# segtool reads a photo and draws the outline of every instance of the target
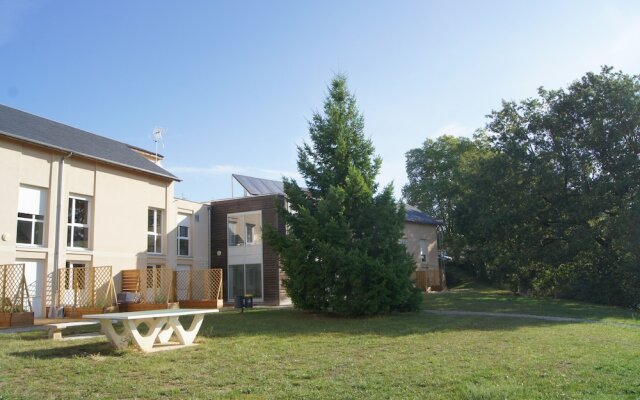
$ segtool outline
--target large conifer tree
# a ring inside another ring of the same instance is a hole
[[[391,184],[378,193],[376,179],[382,160],[375,154],[372,142],[364,136],[364,120],[357,108],[355,98],[348,90],[345,76],[339,75],[330,83],[328,95],[324,103],[324,114],[315,113],[309,124],[310,142],[298,148],[298,168],[307,186],[306,190],[301,189],[294,181],[285,179],[285,189],[290,209],[282,209],[281,214],[289,228],[285,236],[272,229],[267,229],[266,239],[279,255],[282,266],[287,275],[285,286],[295,306],[304,310],[326,311],[344,315],[370,315],[393,311],[416,310],[422,298],[410,281],[410,275],[416,266],[399,240],[402,236],[404,209],[393,198]]]

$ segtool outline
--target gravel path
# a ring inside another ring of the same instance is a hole
[[[522,318],[533,319],[556,322],[590,323],[609,325],[632,328],[640,329],[640,325],[629,324],[616,322],[594,320],[588,319],[565,317],[549,316],[528,314],[512,313],[479,312],[469,311],[458,311],[436,310],[424,310],[425,312],[438,315],[461,316],[481,316],[507,318]]]

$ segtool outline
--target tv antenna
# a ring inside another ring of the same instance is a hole
[[[164,143],[161,141],[163,140],[163,136],[165,132],[164,128],[160,127],[155,127],[153,131],[153,136],[155,144],[155,162],[158,163],[158,141],[162,142],[162,148],[163,147],[164,149]]]

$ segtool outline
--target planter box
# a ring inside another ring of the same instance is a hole
[[[183,300],[179,301],[180,308],[185,308],[206,309],[221,309],[223,306],[223,300]]]
[[[179,309],[179,303],[161,303],[157,304],[153,303],[121,303],[119,306],[119,310],[122,312],[145,311],[151,310],[170,309]]]
[[[0,328],[7,328],[11,326],[11,313],[0,313]]]
[[[34,326],[34,312],[18,312],[16,313],[0,313],[0,327],[19,327]]]
[[[70,307],[64,307],[63,310],[65,318],[78,319],[82,319],[83,315],[96,314],[100,314],[117,311],[117,308],[111,307],[76,307],[78,308]]]

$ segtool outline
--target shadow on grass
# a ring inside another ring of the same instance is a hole
[[[577,318],[598,321],[616,321],[628,324],[640,324],[640,316],[636,311],[619,307],[611,307],[591,304],[585,302],[545,298],[535,298],[515,295],[508,291],[491,289],[480,290],[476,289],[456,289],[447,292],[428,294],[425,299],[424,308],[432,310],[465,311],[528,314],[547,316]]]
[[[200,336],[211,338],[241,336],[285,336],[330,334],[347,335],[373,335],[397,337],[417,334],[472,330],[489,331],[499,331],[514,330],[525,327],[567,324],[571,322],[556,322],[519,318],[504,318],[469,316],[447,316],[433,315],[422,311],[368,318],[342,318],[290,309],[282,310],[254,310],[243,313],[229,311],[206,317],[200,332]]]
[[[109,343],[105,342],[93,343],[86,343],[69,346],[60,346],[56,345],[55,347],[7,353],[12,356],[27,358],[44,359],[69,358],[97,357],[101,356],[118,357],[123,356],[125,352],[113,348]]]

